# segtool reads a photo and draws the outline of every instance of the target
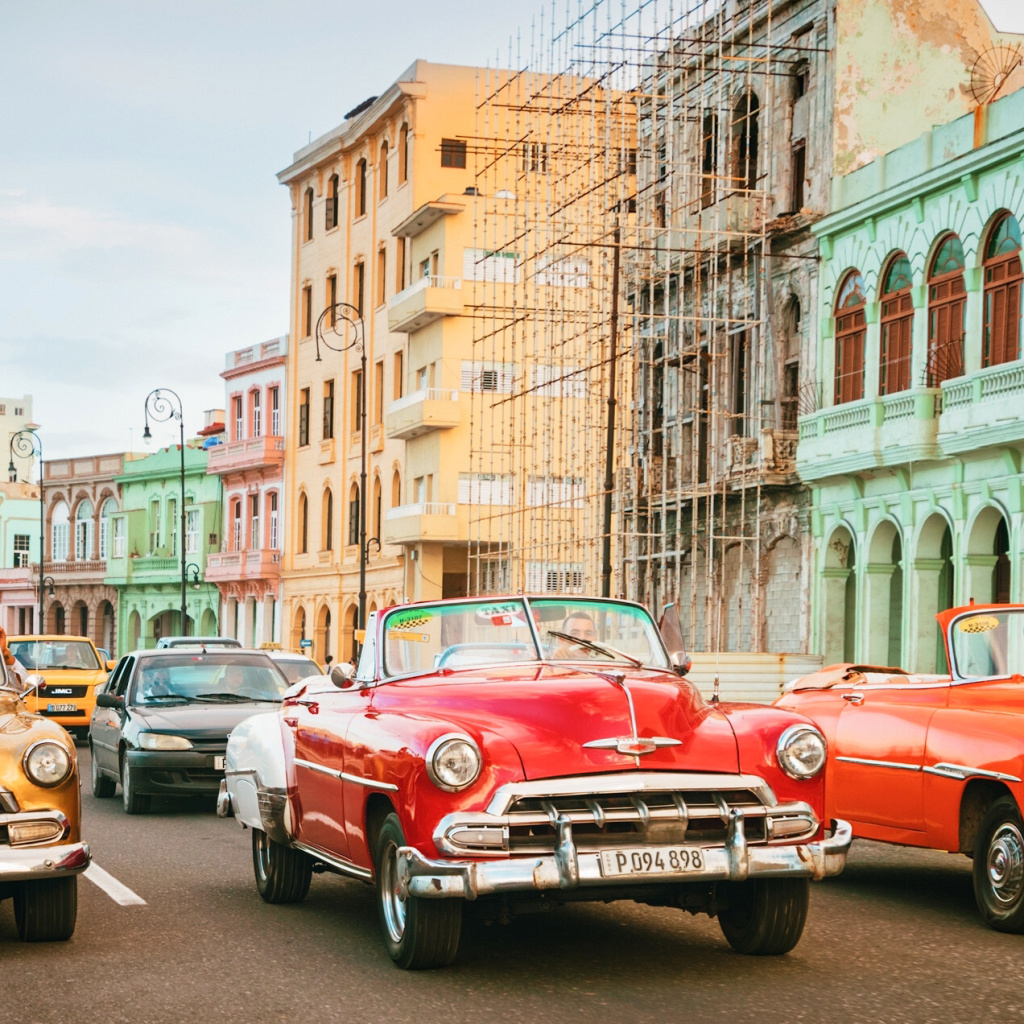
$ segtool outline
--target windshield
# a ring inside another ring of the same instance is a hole
[[[289,684],[294,683],[306,678],[323,674],[319,666],[309,659],[304,657],[298,657],[290,659],[278,658],[273,659],[276,665],[286,676]]]
[[[1020,671],[1024,661],[1024,611],[999,611],[985,610],[966,614],[956,619],[950,626],[951,646],[954,664],[953,671],[960,678],[983,677],[1008,674]]]
[[[258,655],[184,653],[142,660],[131,687],[127,703],[134,705],[165,705],[184,702],[209,703],[240,703],[250,701],[280,701],[288,684],[284,676],[267,657]]]
[[[25,668],[31,671],[63,670],[74,670],[95,671],[103,667],[92,645],[86,641],[44,640],[11,641],[9,645],[12,652]]]
[[[492,664],[561,660],[594,663],[640,664],[668,669],[668,661],[654,622],[644,608],[614,601],[584,600],[510,599],[398,608],[386,615],[383,624],[384,674],[390,676],[449,668],[453,669]],[[578,645],[571,642],[575,637],[584,641]]]

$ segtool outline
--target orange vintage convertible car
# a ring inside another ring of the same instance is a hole
[[[856,837],[956,852],[973,857],[974,890],[979,910],[990,927],[1007,932],[1024,932],[1024,828],[1021,815],[1024,792],[1024,605],[970,605],[947,610],[937,616],[945,638],[950,673],[943,675],[914,675],[899,669],[850,664],[833,665],[790,683],[777,704],[811,717],[826,737],[828,746],[825,819],[834,816],[849,821]]]

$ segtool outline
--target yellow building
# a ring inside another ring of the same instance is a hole
[[[459,424],[458,399],[435,398],[435,390],[452,383],[452,368],[440,365],[435,339],[440,328],[426,323],[463,310],[457,285],[462,251],[431,251],[414,266],[411,243],[418,231],[416,215],[432,221],[454,214],[471,224],[474,180],[471,159],[479,70],[417,61],[383,94],[356,107],[339,127],[300,150],[278,179],[290,188],[293,213],[291,336],[286,464],[287,532],[282,572],[285,637],[289,647],[311,638],[314,658],[350,658],[359,610],[361,552],[365,560],[365,606],[367,612],[405,598],[446,594],[459,589],[437,544],[458,538],[450,488],[436,455],[438,431]],[[365,545],[361,544],[360,495],[364,450],[366,501]],[[407,467],[407,445],[414,454],[419,463]],[[465,580],[465,550],[459,580]]]

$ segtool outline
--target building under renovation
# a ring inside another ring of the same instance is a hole
[[[809,227],[826,212],[832,153],[831,0],[640,3],[631,11],[601,0],[565,25],[536,23],[528,52],[510,52],[503,62],[524,71],[482,83],[476,141],[478,206],[476,251],[495,286],[475,293],[475,355],[502,369],[494,394],[476,392],[472,456],[481,468],[498,464],[509,482],[509,499],[480,513],[488,540],[475,548],[481,587],[498,571],[513,588],[598,592],[634,598],[654,607],[676,601],[697,650],[802,652],[808,650],[808,493],[795,474],[797,416],[817,403],[810,312],[816,307],[816,242]]]

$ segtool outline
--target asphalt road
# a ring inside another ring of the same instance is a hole
[[[79,880],[79,927],[70,943],[19,944],[9,900],[0,905],[0,1021],[4,1024],[150,1024],[304,1021],[352,1024],[391,1022],[614,1022],[930,1022],[1024,1021],[1024,936],[1003,935],[985,928],[975,913],[967,858],[856,842],[844,876],[813,886],[810,919],[799,946],[784,958],[750,958],[733,953],[710,919],[625,903],[577,906],[539,917],[521,917],[504,927],[468,917],[458,958],[448,970],[404,973],[391,965],[380,940],[371,888],[333,875],[315,875],[309,897],[299,906],[266,906],[254,890],[248,833],[204,804],[155,800],[152,814],[125,817],[118,799],[98,800],[83,794],[85,831],[97,864],[145,903],[120,904],[87,877]],[[88,751],[80,747],[82,778],[88,780]]]

